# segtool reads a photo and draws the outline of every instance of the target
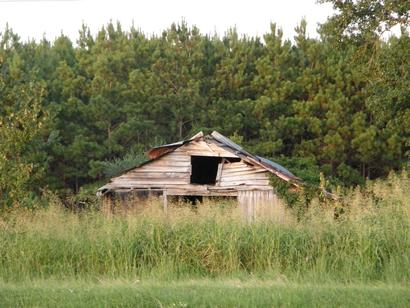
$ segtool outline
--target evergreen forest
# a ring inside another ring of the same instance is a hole
[[[312,38],[307,35],[305,19],[296,24],[294,39],[284,39],[282,29],[272,22],[269,32],[260,37],[240,36],[235,28],[229,29],[222,35],[202,33],[196,26],[188,24],[183,20],[171,25],[160,34],[150,35],[134,27],[124,30],[119,22],[110,22],[93,34],[85,24],[79,30],[78,40],[74,41],[62,34],[54,40],[24,40],[7,25],[0,33],[0,207],[29,206],[34,199],[49,191],[65,196],[102,183],[108,178],[142,161],[146,150],[153,146],[189,138],[201,130],[207,133],[216,130],[243,146],[249,151],[276,161],[307,181],[318,183],[320,172],[333,185],[349,187],[363,184],[366,180],[386,177],[391,170],[409,169],[410,147],[410,64],[409,5],[407,1],[355,1],[322,0],[334,4],[336,12],[326,23],[318,26],[318,37]]]

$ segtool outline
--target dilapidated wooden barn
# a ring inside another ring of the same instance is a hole
[[[269,207],[280,211],[281,205],[268,179],[271,174],[296,185],[300,180],[289,171],[280,165],[267,159],[251,154],[235,143],[214,130],[210,135],[205,135],[201,132],[186,140],[153,148],[147,153],[149,160],[117,177],[112,178],[109,182],[98,190],[98,194],[104,196],[119,194],[134,194],[140,192],[155,192],[163,198],[165,208],[167,203],[167,196],[204,197],[231,197],[236,198],[245,215],[251,218],[257,214],[259,208]]]

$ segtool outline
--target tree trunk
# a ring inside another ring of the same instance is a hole
[[[182,118],[179,122],[179,139],[182,140],[182,135],[183,125],[183,121]]]

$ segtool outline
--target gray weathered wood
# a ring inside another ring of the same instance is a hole
[[[260,217],[277,216],[282,222],[284,218],[283,209],[269,182],[269,175],[273,172],[262,166],[260,162],[250,158],[238,157],[238,152],[234,152],[226,146],[214,141],[210,141],[200,136],[199,138],[175,149],[119,176],[112,179],[103,189],[119,192],[136,192],[141,191],[162,192],[164,214],[168,215],[168,196],[187,196],[191,195],[208,197],[215,196],[222,196],[237,197],[239,206],[246,220],[251,222]],[[215,185],[202,185],[190,183],[192,170],[191,161],[191,156],[221,157],[221,162],[218,166]]]
[[[167,194],[167,190],[164,189],[163,192],[163,208],[165,216],[168,216],[168,205]]]
[[[225,162],[225,159],[222,159],[221,163],[218,164],[218,168],[216,178],[216,185],[219,186],[220,186],[221,179],[223,166]]]

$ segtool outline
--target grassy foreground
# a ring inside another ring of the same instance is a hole
[[[166,218],[156,202],[139,212],[121,211],[114,215],[97,210],[76,214],[65,210],[54,204],[47,209],[30,212],[16,211],[3,215],[0,219],[0,306],[96,306],[196,306],[200,304],[212,306],[300,306],[410,306],[410,183],[407,174],[391,177],[388,181],[370,184],[363,190],[353,191],[335,203],[322,204],[314,203],[303,219],[298,222],[289,212],[284,224],[275,223],[268,219],[263,219],[251,224],[244,223],[229,204],[207,203],[194,210],[174,205]],[[335,221],[334,211],[343,205],[344,211]]]
[[[301,306],[346,307],[408,307],[410,303],[410,291],[403,286],[382,284],[372,285],[340,285],[334,284],[320,285],[287,283],[272,281],[250,279],[245,281],[237,280],[196,280],[171,282],[135,281],[105,281],[97,283],[49,281],[19,284],[0,284],[0,301],[3,307],[42,306],[57,307],[275,307],[284,306],[288,307]]]

